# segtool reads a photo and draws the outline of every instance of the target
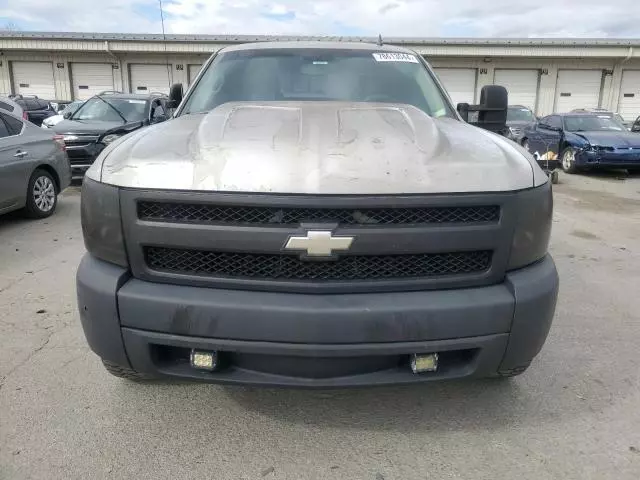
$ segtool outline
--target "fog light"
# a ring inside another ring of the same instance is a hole
[[[433,372],[437,371],[438,365],[438,353],[432,353],[428,354],[411,354],[410,365],[413,373]]]
[[[213,351],[204,351],[192,349],[190,356],[190,363],[193,368],[211,371],[215,370],[218,366],[218,359],[217,352]]]

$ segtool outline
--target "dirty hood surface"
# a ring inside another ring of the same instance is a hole
[[[323,194],[381,194],[503,191],[533,187],[533,164],[512,142],[454,119],[434,119],[416,108],[404,105],[321,102],[227,103],[208,113],[184,115],[165,123],[135,132],[107,148],[90,174],[106,183],[126,187],[210,191]]]

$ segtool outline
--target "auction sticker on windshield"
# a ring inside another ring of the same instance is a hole
[[[372,54],[375,60],[379,62],[402,62],[419,63],[417,58],[413,55],[404,53],[390,52],[380,52],[378,53],[374,53]]]

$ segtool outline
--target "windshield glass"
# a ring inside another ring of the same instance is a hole
[[[82,100],[77,102],[73,102],[67,105],[59,114],[62,115],[69,113],[71,114],[78,110],[78,108],[83,104]]]
[[[146,104],[146,100],[103,97],[93,97],[85,102],[76,112],[71,118],[74,120],[87,120],[117,122],[122,122],[141,121],[144,117]]]
[[[249,101],[268,102],[275,101],[320,101],[377,102],[413,105],[431,116],[453,116],[453,112],[430,74],[414,55],[407,54],[358,50],[313,49],[272,49],[229,52],[219,55],[203,75],[188,100],[182,113],[207,112],[226,102]]]
[[[565,125],[565,129],[570,132],[591,131],[622,131],[626,130],[623,125],[618,122],[614,117],[608,116],[597,116],[595,115],[591,116],[586,115],[582,116],[568,116],[564,118]]]
[[[526,108],[518,107],[509,107],[507,114],[507,121],[525,121],[534,122],[534,116],[530,110]]]

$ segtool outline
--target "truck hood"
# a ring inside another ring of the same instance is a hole
[[[63,120],[54,125],[53,129],[56,133],[61,134],[97,135],[99,135],[113,129],[116,129],[125,125],[121,122],[91,121],[75,120]]]
[[[88,173],[91,178],[117,186],[141,188],[209,191],[322,194],[383,194],[506,191],[532,188],[539,169],[531,156],[511,141],[451,118],[432,118],[413,106],[369,103],[309,102],[246,103],[227,103],[208,113],[184,115],[170,121],[131,134],[109,145]]]

